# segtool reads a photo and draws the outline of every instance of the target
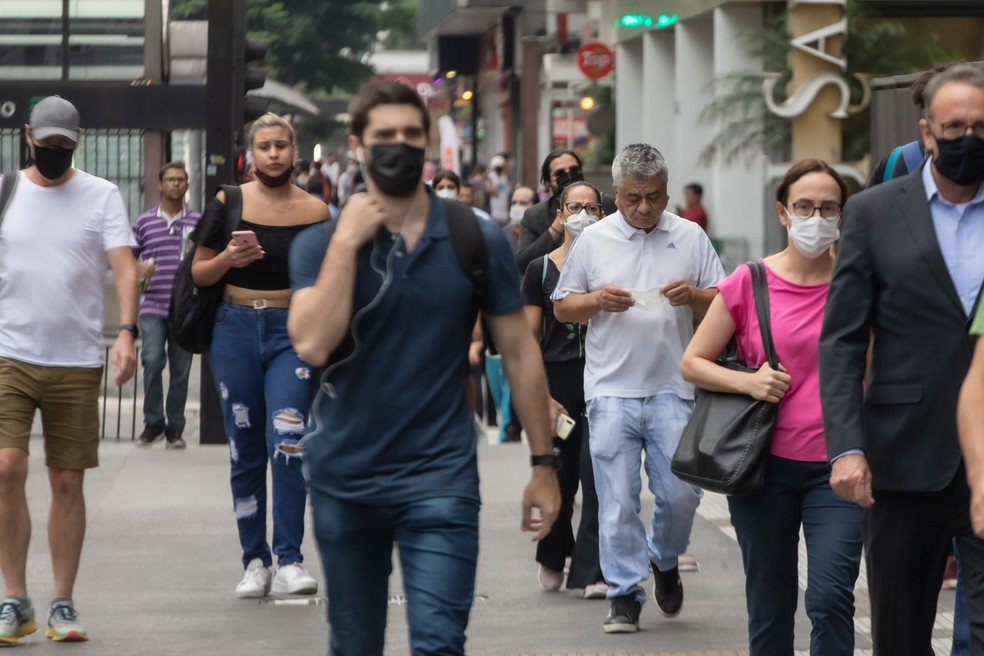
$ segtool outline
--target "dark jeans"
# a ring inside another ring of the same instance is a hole
[[[187,396],[189,375],[193,354],[181,348],[170,338],[166,318],[154,316],[141,316],[140,321],[141,347],[141,361],[143,368],[144,402],[143,407],[144,423],[148,426],[168,429],[178,436],[185,428],[185,408]],[[165,364],[168,365],[169,383],[165,406],[162,376]]]
[[[465,654],[465,632],[473,599],[478,550],[478,501],[458,497],[440,497],[383,506],[367,506],[348,503],[320,492],[312,486],[311,498],[316,536],[327,585],[329,636],[328,656],[377,656],[383,654],[387,611],[388,580],[392,570],[392,554],[394,542],[398,547],[406,597],[411,650],[414,656],[461,655]]]
[[[859,572],[862,546],[861,528],[856,505],[836,496],[829,483],[828,465],[823,462],[801,462],[770,456],[763,492],[749,496],[728,498],[732,523],[736,530],[746,576],[746,601],[748,612],[749,656],[787,656],[793,653],[794,617],[798,599],[798,548],[800,525],[804,532],[808,557],[808,580],[805,595],[806,612],[812,623],[810,653],[814,656],[854,656],[854,585]]]

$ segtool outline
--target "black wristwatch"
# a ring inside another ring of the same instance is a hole
[[[556,470],[560,470],[561,464],[559,449],[554,448],[552,452],[548,454],[534,455],[530,457],[531,466],[548,466],[552,467]]]
[[[139,330],[137,325],[132,323],[125,324],[121,324],[118,328],[118,332],[125,330],[131,333],[131,334],[135,340],[139,337]]]

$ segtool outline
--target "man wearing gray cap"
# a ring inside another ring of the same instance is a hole
[[[0,224],[0,427],[0,568],[6,589],[0,607],[0,645],[14,643],[38,629],[34,609],[28,596],[25,571],[31,528],[25,492],[31,426],[36,409],[41,411],[45,456],[52,496],[48,525],[54,585],[46,635],[54,641],[83,641],[89,638],[73,606],[72,595],[85,531],[84,470],[98,465],[98,397],[104,362],[102,338],[104,274],[108,266],[114,275],[121,322],[109,358],[117,386],[134,375],[138,276],[131,248],[135,246],[122,196],[114,184],[71,167],[80,136],[78,111],[70,102],[54,95],[41,100],[32,110],[25,134],[35,164],[2,182],[16,185]]]

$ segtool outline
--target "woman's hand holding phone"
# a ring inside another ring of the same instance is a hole
[[[233,267],[241,268],[257,260],[262,258],[265,254],[260,245],[255,234],[252,230],[242,230],[240,231],[233,231],[231,239],[226,249],[231,259]]]

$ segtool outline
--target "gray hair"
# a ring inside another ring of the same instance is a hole
[[[936,94],[944,84],[952,82],[966,83],[984,89],[984,65],[974,62],[956,64],[934,75],[926,85],[923,94],[925,106],[924,117],[928,119],[932,119],[931,107]]]
[[[616,156],[612,164],[612,173],[613,185],[617,188],[621,187],[623,177],[628,176],[641,179],[657,176],[668,182],[668,165],[663,155],[654,147],[648,144],[637,143],[626,146]]]

